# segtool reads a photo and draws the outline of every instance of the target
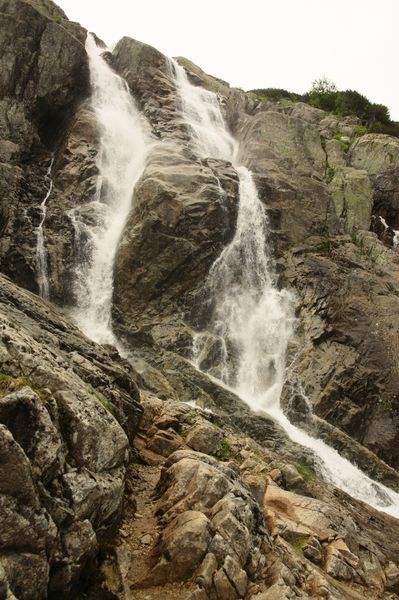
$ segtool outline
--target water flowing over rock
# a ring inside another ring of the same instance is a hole
[[[36,257],[37,267],[37,277],[39,289],[39,295],[48,300],[50,296],[50,292],[48,279],[47,250],[45,246],[43,230],[47,210],[46,205],[51,193],[53,185],[51,177],[51,172],[53,164],[53,158],[52,158],[45,177],[46,182],[48,182],[48,189],[40,207],[41,209],[42,217],[36,231],[37,239]]]
[[[117,343],[111,328],[111,308],[113,288],[113,273],[115,254],[131,208],[134,188],[143,171],[150,141],[145,121],[139,113],[124,81],[114,73],[101,55],[103,49],[97,46],[93,37],[88,35],[86,47],[88,53],[92,91],[91,104],[100,131],[99,154],[97,161],[98,177],[94,199],[82,206],[72,209],[68,214],[74,226],[77,252],[76,278],[74,284],[77,307],[73,313],[82,330],[91,338],[103,343]]]
[[[269,227],[264,211],[250,173],[246,168],[238,167],[237,171],[240,179],[238,212],[235,236],[212,265],[205,295],[213,309],[209,332],[197,334],[194,345],[194,358],[201,369],[201,350],[209,351],[209,338],[221,347],[220,354],[219,378],[237,392],[252,409],[268,411],[283,427],[292,440],[314,451],[322,463],[321,467],[326,478],[348,493],[394,515],[399,517],[399,494],[375,483],[321,441],[311,438],[289,423],[280,408],[280,399],[285,377],[286,350],[292,331],[293,317],[291,296],[276,287],[267,236]],[[179,66],[177,70],[177,83],[182,99],[182,112],[193,132],[193,142],[198,153],[223,151],[227,130],[222,139],[223,146],[216,147],[214,140],[223,124],[223,119],[219,108],[219,117],[207,118],[214,114],[216,97],[209,92],[205,95],[186,80],[182,84]],[[230,144],[231,159],[235,158],[234,145]],[[215,358],[211,366],[215,372]]]
[[[109,52],[97,37],[69,19],[51,0],[0,0],[0,385],[0,597],[9,600],[144,600],[157,597],[167,600],[262,600],[282,598],[394,599],[399,597],[398,528],[399,371],[398,146],[396,137],[362,132],[359,119],[330,114],[301,102],[272,102],[234,88],[183,58],[169,59],[153,47],[125,37]]]

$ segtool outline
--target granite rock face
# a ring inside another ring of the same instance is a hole
[[[41,220],[39,207],[47,192],[48,186],[45,176],[54,152],[61,153],[66,133],[81,102],[89,94],[89,77],[85,47],[86,31],[78,24],[69,22],[62,11],[51,2],[2,0],[0,4],[0,53],[1,57],[0,108],[0,165],[3,190],[0,210],[2,234],[0,248],[0,269],[26,288],[37,291],[35,254],[36,242],[35,229]],[[46,240],[51,236],[51,227],[46,233]],[[55,157],[54,172],[59,169]],[[54,236],[59,238],[61,231]],[[56,255],[60,248],[55,248]]]
[[[115,349],[101,347],[87,340],[70,322],[41,300],[12,284],[3,277],[0,283],[0,359],[1,363],[0,386],[1,481],[0,486],[1,519],[0,560],[10,590],[19,600],[46,598],[49,592],[58,598],[67,597],[95,561],[100,546],[116,525],[120,516],[124,489],[126,465],[129,458],[129,442],[134,436],[142,413],[137,385],[138,377],[129,364],[121,359]]]

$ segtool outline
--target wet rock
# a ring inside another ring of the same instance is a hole
[[[374,183],[374,200],[373,213],[383,217],[391,228],[395,230],[399,229],[399,167],[392,169],[376,176]]]
[[[71,122],[78,105],[89,93],[89,77],[86,52],[84,46],[86,30],[75,23],[70,23],[62,11],[50,2],[37,4],[23,0],[2,0],[0,7],[1,23],[0,45],[2,60],[0,115],[0,152],[7,161],[11,159],[12,163],[7,169],[6,180],[11,179],[14,183],[2,197],[0,212],[3,216],[0,246],[0,262],[1,270],[11,276],[17,282],[30,290],[37,291],[35,255],[37,218],[40,204],[47,190],[44,176],[51,159],[51,150],[56,146],[61,147],[65,129]],[[50,244],[49,254],[57,263],[56,253]],[[49,237],[58,238],[53,227]]]

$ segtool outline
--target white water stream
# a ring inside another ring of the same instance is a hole
[[[394,236],[393,234],[393,239],[392,244],[393,242],[393,247],[395,248],[399,246],[399,230],[394,230],[392,229]],[[385,219],[381,216],[378,217],[386,230],[390,228],[390,227]]]
[[[49,300],[48,260],[48,253],[45,245],[43,228],[46,217],[47,209],[47,202],[51,194],[53,186],[53,182],[51,176],[52,169],[54,161],[54,156],[51,160],[45,176],[45,181],[47,185],[47,191],[43,200],[40,206],[41,214],[41,219],[36,231],[37,242],[36,245],[36,276],[39,289],[39,295],[43,298]]]
[[[183,116],[192,134],[192,144],[199,157],[221,158],[233,162],[240,179],[240,200],[235,234],[233,239],[213,264],[205,286],[214,308],[207,331],[198,334],[194,344],[194,361],[200,369],[210,341],[217,339],[220,347],[220,376],[222,383],[230,388],[255,411],[265,411],[282,425],[290,439],[313,451],[319,459],[323,477],[355,498],[366,502],[376,508],[399,518],[399,494],[374,481],[323,442],[308,435],[289,422],[280,407],[280,396],[285,377],[285,365],[287,344],[293,332],[294,317],[290,293],[276,287],[272,258],[268,242],[268,221],[251,174],[245,167],[236,164],[237,144],[226,128],[215,94],[191,84],[183,68],[173,61],[177,88],[180,96]]]
[[[73,315],[79,326],[88,337],[100,343],[117,344],[111,326],[111,311],[113,288],[113,276],[115,256],[132,204],[133,190],[143,171],[151,141],[146,123],[136,106],[125,81],[112,70],[102,56],[104,49],[97,46],[90,33],[86,42],[86,50],[89,58],[90,76],[92,91],[91,104],[97,119],[100,135],[100,147],[97,162],[99,172],[96,197],[89,203],[76,207],[69,215],[75,230],[75,244],[79,246],[82,259],[76,270],[75,285],[76,308]]]

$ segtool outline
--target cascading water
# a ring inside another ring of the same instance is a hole
[[[186,122],[189,127],[197,154],[202,157],[220,158],[226,160],[232,161],[236,155],[239,146],[227,129],[221,112],[218,100],[215,94],[200,87],[194,86],[189,82],[185,71],[174,59],[170,59],[171,65],[171,70],[175,75],[182,105],[182,111]]]
[[[51,194],[53,186],[53,182],[51,176],[52,169],[54,161],[54,156],[51,160],[45,176],[45,181],[48,187],[46,194],[40,206],[41,215],[41,219],[36,231],[37,242],[36,245],[36,276],[39,289],[39,295],[48,301],[49,298],[48,262],[48,257],[47,250],[45,246],[43,226],[46,218],[47,206],[46,208],[47,202]]]
[[[399,246],[399,230],[394,230],[392,229],[393,234],[393,238],[392,243],[393,247],[395,248]],[[386,230],[390,228],[390,227],[385,219],[381,216],[379,216],[379,218],[381,222],[385,229]]]
[[[217,157],[233,162],[240,179],[239,193],[240,199],[235,235],[230,244],[224,249],[211,268],[206,286],[213,312],[207,331],[199,333],[194,341],[194,361],[199,369],[204,363],[209,345],[217,340],[220,350],[219,376],[223,384],[236,393],[254,410],[264,410],[282,425],[290,439],[313,451],[319,459],[322,477],[354,497],[399,518],[399,494],[372,480],[325,443],[308,435],[290,423],[281,410],[280,397],[285,377],[285,363],[287,346],[293,331],[294,318],[290,293],[277,289],[268,241],[268,222],[251,174],[245,167],[235,165],[237,153],[237,144],[227,130],[215,94],[191,85],[183,68],[173,61],[176,78],[176,86],[180,95],[183,116],[192,134],[193,149],[201,157]]]
[[[111,328],[111,309],[113,289],[113,271],[116,252],[131,206],[134,187],[143,171],[150,144],[150,135],[147,129],[146,123],[136,107],[125,81],[114,72],[102,57],[103,49],[97,46],[90,33],[86,42],[86,50],[88,55],[92,90],[91,104],[97,119],[100,133],[100,147],[97,163],[99,173],[96,196],[90,203],[75,208],[69,213],[75,232],[75,245],[79,245],[80,263],[76,268],[74,289],[77,305],[73,315],[79,326],[88,337],[100,343],[117,343]]]

